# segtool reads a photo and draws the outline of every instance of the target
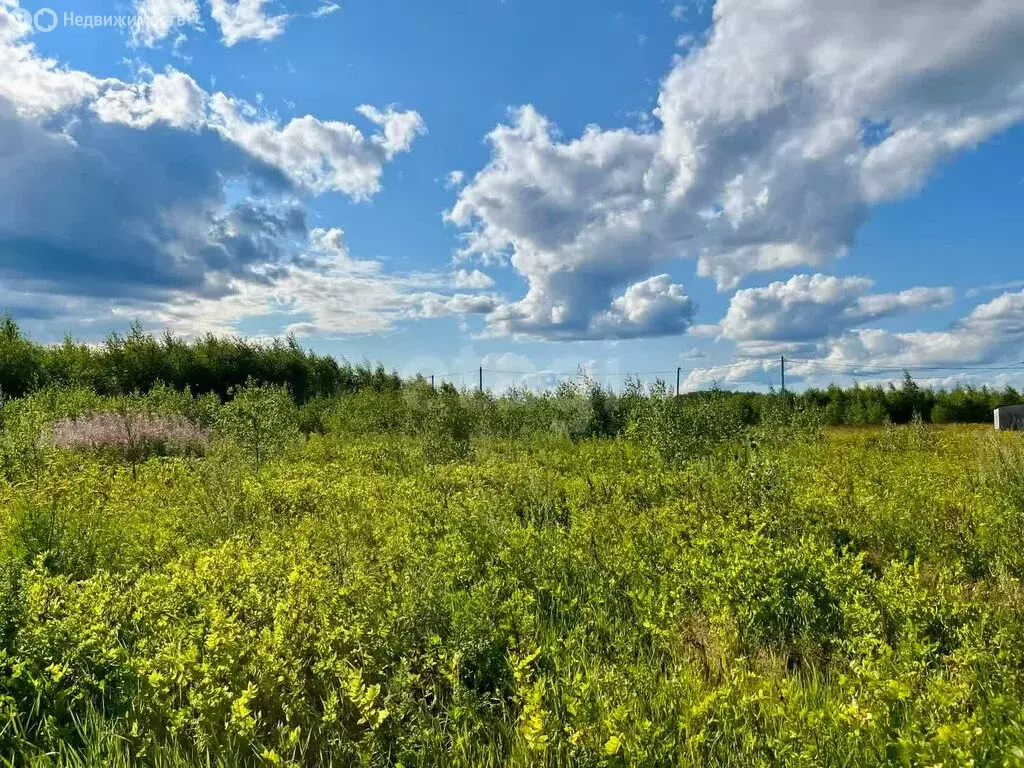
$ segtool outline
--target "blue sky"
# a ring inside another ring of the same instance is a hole
[[[98,339],[138,318],[147,329],[268,336],[292,332],[320,352],[381,362],[408,375],[488,369],[534,373],[487,374],[489,385],[546,384],[581,365],[612,384],[629,372],[684,370],[684,386],[777,387],[779,356],[790,357],[790,383],[849,381],[848,373],[910,369],[935,382],[1021,383],[1009,366],[1024,359],[1024,6],[999,0],[889,3],[873,0],[851,12],[825,0],[720,0],[716,3],[478,0],[431,4],[409,0],[274,2],[223,0],[48,1],[59,24],[49,32],[43,4],[0,2],[0,161],[0,302],[34,337]]]

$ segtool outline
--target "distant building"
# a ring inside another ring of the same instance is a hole
[[[996,409],[994,413],[994,422],[996,430],[1024,430],[1024,405],[1018,405],[1014,406],[1006,406]]]

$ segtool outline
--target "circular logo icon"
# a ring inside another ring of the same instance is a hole
[[[19,7],[10,9],[10,13],[17,23],[19,23],[31,28],[33,25],[33,16],[29,10]]]
[[[49,32],[55,29],[58,23],[57,15],[55,11],[49,8],[41,8],[35,14],[33,18],[35,28],[41,32]]]

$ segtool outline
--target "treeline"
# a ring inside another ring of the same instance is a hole
[[[1012,387],[997,389],[986,387],[959,386],[948,390],[922,387],[907,373],[900,384],[872,385],[862,386],[857,384],[847,389],[834,384],[826,389],[811,388],[798,393],[788,392],[785,397],[799,409],[819,412],[823,422],[830,426],[867,426],[887,423],[906,424],[918,417],[924,422],[940,424],[963,423],[992,423],[994,409],[1007,405],[1024,404],[1024,394]],[[765,408],[770,407],[778,395],[746,392],[721,393],[728,407],[737,411],[744,422],[750,424],[758,423]]]
[[[799,398],[805,406],[818,408],[823,411],[826,423],[833,425],[876,425],[888,421],[899,424],[908,423],[918,414],[923,421],[940,424],[955,423],[992,423],[994,409],[1008,405],[1024,404],[1024,394],[1012,387],[1001,389],[966,387],[960,386],[947,390],[922,387],[907,372],[900,385],[854,387],[845,389],[834,385],[825,390],[810,389],[800,394]]]
[[[125,335],[112,334],[101,345],[85,345],[68,338],[60,345],[43,345],[26,338],[11,317],[0,318],[0,397],[17,398],[38,390],[55,387],[86,387],[105,397],[148,392],[158,385],[198,395],[213,394],[223,401],[248,382],[285,386],[314,424],[328,407],[327,399],[363,392],[383,394],[387,397],[345,403],[353,418],[386,425],[396,421],[411,401],[398,395],[422,390],[425,380],[403,381],[397,374],[367,363],[355,365],[303,349],[293,337],[265,344],[210,335],[190,341],[170,335],[154,336],[135,326]],[[959,387],[947,391],[920,386],[908,373],[900,384],[809,389],[799,393],[715,392],[714,404],[737,423],[759,425],[782,397],[799,410],[815,412],[827,425],[876,425],[888,422],[905,424],[917,418],[930,423],[989,423],[996,407],[1024,403],[1024,394],[1013,388]],[[484,396],[493,403],[487,410],[496,432],[515,431],[504,424],[574,424],[567,430],[593,436],[620,435],[640,402],[652,393],[636,381],[628,381],[624,391],[616,393],[585,380],[565,383],[556,391],[542,396],[516,390],[498,397]],[[664,383],[657,384],[653,394],[668,395]],[[702,393],[691,393],[679,399],[702,398]]]
[[[237,338],[216,337],[212,334],[190,341],[166,333],[160,338],[145,333],[135,324],[126,335],[112,334],[101,345],[86,345],[67,338],[59,345],[42,345],[27,338],[8,315],[0,319],[0,395],[13,399],[41,389],[60,386],[87,387],[106,397],[148,391],[160,384],[199,395],[214,394],[225,401],[233,391],[249,381],[286,386],[298,403],[368,389],[379,391],[399,390],[402,384],[398,375],[367,364],[354,365],[303,349],[293,337],[264,344]]]

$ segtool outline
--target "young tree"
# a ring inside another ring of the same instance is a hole
[[[217,432],[233,441],[252,459],[257,472],[268,458],[281,452],[300,435],[298,424],[298,411],[286,388],[279,386],[259,385],[250,380],[245,386],[234,391],[232,400],[220,410],[217,423]]]

